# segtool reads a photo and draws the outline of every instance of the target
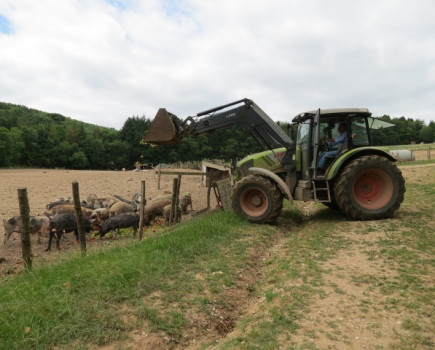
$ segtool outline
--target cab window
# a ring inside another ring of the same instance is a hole
[[[307,150],[309,149],[310,141],[310,124],[307,120],[307,122],[300,124],[298,131],[297,140],[298,145],[301,150]]]
[[[368,146],[369,144],[369,140],[367,132],[366,118],[354,118],[353,117],[351,126],[352,136],[352,142],[354,146]]]

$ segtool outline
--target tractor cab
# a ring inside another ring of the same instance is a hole
[[[304,180],[312,180],[320,177],[324,177],[329,171],[333,163],[342,155],[356,148],[366,147],[370,147],[372,143],[370,132],[371,128],[380,128],[393,125],[371,117],[370,110],[363,108],[348,108],[346,109],[327,109],[307,112],[299,114],[293,119],[293,123],[297,124],[296,149],[297,171],[300,172],[300,178]],[[323,167],[319,169],[319,162],[322,158]],[[333,141],[341,139],[341,142],[337,144]]]

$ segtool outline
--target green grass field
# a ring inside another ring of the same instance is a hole
[[[406,149],[416,151],[424,150],[428,150],[430,148],[432,151],[435,150],[435,143],[426,143],[424,144],[419,144],[401,145],[391,146],[387,146],[387,148],[391,150]]]

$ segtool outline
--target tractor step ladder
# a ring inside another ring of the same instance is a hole
[[[329,181],[325,180],[321,179],[323,180],[312,181],[312,185],[314,196],[314,201],[317,202],[331,202],[330,190],[329,185]]]

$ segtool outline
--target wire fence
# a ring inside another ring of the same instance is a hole
[[[46,250],[50,250],[51,241],[56,233],[57,241],[63,233],[75,232],[79,239],[82,256],[86,256],[86,233],[93,231],[98,231],[102,236],[111,231],[119,229],[133,227],[135,233],[134,237],[136,238],[136,231],[139,230],[139,240],[143,239],[143,229],[145,221],[145,181],[141,181],[141,202],[137,211],[128,212],[103,219],[97,215],[93,218],[89,216],[85,216],[82,210],[79,192],[79,186],[78,182],[73,182],[72,185],[73,198],[74,212],[58,214],[51,217],[47,216],[49,222],[42,220],[39,222],[35,222],[34,217],[29,216],[30,210],[26,187],[18,189],[18,198],[20,210],[19,220],[10,223],[13,231],[21,233],[21,240],[22,254],[26,270],[32,269],[32,254],[30,234],[38,232],[41,234],[45,233],[49,235],[49,245]],[[178,222],[178,206],[181,175],[174,179],[172,196],[168,222],[171,224]],[[5,243],[10,234],[5,239]]]

